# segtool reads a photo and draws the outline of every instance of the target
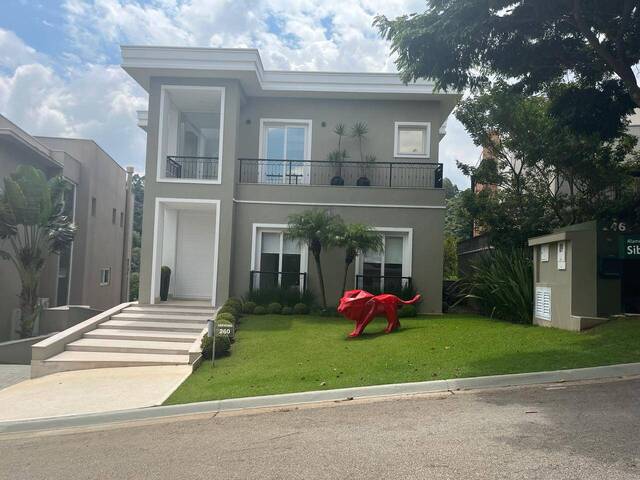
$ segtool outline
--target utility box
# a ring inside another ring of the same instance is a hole
[[[587,329],[605,321],[613,314],[640,314],[640,233],[628,231],[624,224],[600,225],[596,222],[586,222],[557,230],[550,234],[529,239],[529,246],[533,247],[534,275],[534,305],[533,320],[535,324],[576,331]]]

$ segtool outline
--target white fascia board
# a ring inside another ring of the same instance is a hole
[[[295,71],[265,71],[258,50],[254,49],[231,49],[139,46],[122,46],[122,67],[144,88],[148,90],[149,77],[156,75],[169,75],[183,76],[190,71],[209,72],[213,75],[224,73],[227,78],[231,72],[253,72],[257,83],[262,91],[266,93],[288,92],[295,93],[361,93],[398,95],[401,99],[404,95],[430,95],[446,97],[459,96],[458,92],[434,92],[434,82],[424,80],[409,84],[404,84],[397,73],[366,73]],[[241,81],[246,81],[246,77],[239,76]]]

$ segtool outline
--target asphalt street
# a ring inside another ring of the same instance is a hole
[[[345,402],[321,406],[282,409],[258,413],[229,413],[106,427],[97,427],[58,432],[0,435],[0,479],[330,479],[552,479],[608,480],[640,478],[640,378],[594,383],[527,387],[368,401]]]

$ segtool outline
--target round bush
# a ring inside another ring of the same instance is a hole
[[[267,309],[263,306],[257,305],[259,306],[256,306],[253,312],[254,315],[264,315],[267,313]]]
[[[304,315],[309,313],[309,308],[306,304],[302,303],[298,303],[294,305],[293,309],[295,313],[300,315]]]
[[[289,315],[293,314],[293,308],[288,306],[283,306],[282,309],[281,314],[284,315]]]
[[[399,309],[398,313],[399,317],[405,318],[408,317],[413,317],[417,316],[417,310],[415,306],[411,305],[404,305]]]
[[[242,311],[243,304],[241,300],[239,298],[233,297],[229,297],[225,303],[225,307],[227,305],[233,306],[232,307],[236,308],[239,312]]]
[[[225,337],[215,337],[215,346],[216,358],[222,356],[230,354],[231,342],[229,338]],[[210,360],[212,355],[212,348],[214,343],[214,339],[210,337],[206,336],[202,338],[201,346],[202,354],[204,358]]]
[[[225,305],[217,312],[220,313],[228,313],[232,314],[235,318],[239,317],[240,313],[235,307],[229,305]]]
[[[254,310],[257,306],[255,302],[249,301],[244,303],[242,309],[243,313],[250,314],[254,313]]]
[[[234,325],[237,323],[237,320],[232,314],[228,313],[219,313],[216,318],[217,323],[218,322],[226,322],[231,324]]]
[[[268,305],[267,309],[270,314],[280,314],[282,310],[282,305],[277,302],[273,302]]]

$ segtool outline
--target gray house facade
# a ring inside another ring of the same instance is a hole
[[[127,172],[92,140],[32,136],[0,114],[0,179],[10,175],[20,165],[31,165],[44,171],[49,178],[61,174],[71,186],[66,196],[68,213],[79,227],[73,243],[62,255],[51,255],[42,276],[39,294],[44,304],[53,307],[67,305],[86,305],[99,310],[107,309],[128,299],[128,278],[130,255],[132,208],[130,181],[133,171]],[[0,261],[0,341],[16,337],[11,325],[16,321],[20,281],[14,266],[8,261]]]
[[[217,306],[231,295],[243,295],[251,289],[276,286],[318,291],[314,266],[306,247],[284,237],[289,214],[309,209],[329,209],[348,222],[365,222],[384,234],[384,251],[360,255],[349,273],[348,286],[383,292],[411,285],[425,297],[420,310],[430,313],[440,313],[442,298],[443,225],[445,209],[441,165],[438,158],[439,143],[445,133],[445,121],[461,96],[456,93],[436,93],[429,82],[404,85],[396,74],[265,71],[257,50],[147,47],[122,47],[123,67],[149,94],[149,110],[139,114],[139,125],[147,131],[146,175],[139,300],[143,303],[159,303],[160,269],[165,265],[172,269],[171,297],[206,300]],[[334,305],[339,298],[345,257],[339,248],[324,253],[323,266],[328,300]],[[368,131],[363,140],[334,134],[336,125],[351,126],[364,121]],[[336,162],[330,153],[339,148],[347,151],[347,157]]]

